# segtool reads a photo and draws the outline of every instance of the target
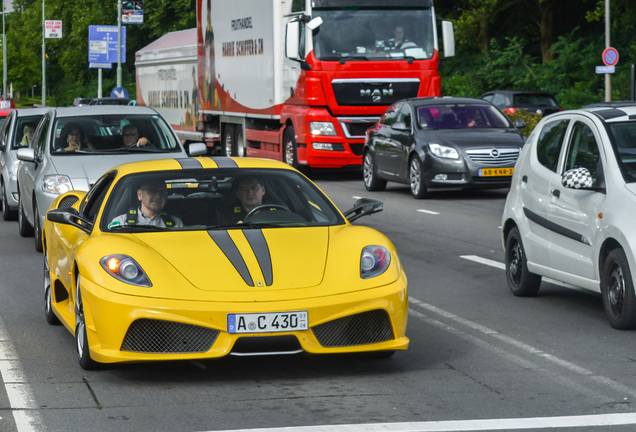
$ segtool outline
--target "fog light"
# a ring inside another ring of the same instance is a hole
[[[446,174],[437,174],[434,178],[434,180],[444,181],[448,180],[448,175]]]
[[[333,147],[331,143],[322,143],[314,142],[313,144],[312,142],[312,147],[314,150],[318,150],[333,151]]]

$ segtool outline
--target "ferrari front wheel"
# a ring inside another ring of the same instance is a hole
[[[75,304],[76,324],[75,334],[78,360],[81,367],[86,370],[93,370],[98,368],[100,364],[91,358],[87,335],[87,331],[83,305],[80,287],[80,278],[78,274],[77,278],[76,289],[76,300]]]

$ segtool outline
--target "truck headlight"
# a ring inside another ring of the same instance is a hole
[[[49,193],[56,194],[60,195],[69,191],[73,190],[73,187],[69,177],[65,175],[59,175],[49,175],[44,177],[42,187],[44,191]]]
[[[440,145],[441,144],[429,144],[429,149],[432,154],[441,158],[459,159],[459,155],[456,149],[452,147]]]
[[[338,136],[334,126],[332,122],[309,122],[309,127],[311,135],[320,136]]]

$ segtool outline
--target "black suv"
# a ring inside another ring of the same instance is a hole
[[[532,113],[541,114],[545,116],[562,110],[555,98],[552,94],[543,92],[521,91],[490,91],[480,97],[492,103],[503,112],[507,114],[512,114],[519,110],[525,110]]]

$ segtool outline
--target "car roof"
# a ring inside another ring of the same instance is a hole
[[[47,112],[52,108],[22,108],[16,110],[16,115],[19,117],[31,116],[36,115],[43,115]]]
[[[83,106],[50,108],[56,112],[56,117],[75,117],[99,115],[138,115],[142,114],[151,115],[158,115],[157,111],[152,108],[139,106],[117,105],[87,105]]]
[[[415,106],[444,105],[467,104],[486,105],[491,106],[491,103],[482,99],[461,97],[442,96],[444,97],[436,97],[414,98],[406,99],[403,101],[410,103]]]

